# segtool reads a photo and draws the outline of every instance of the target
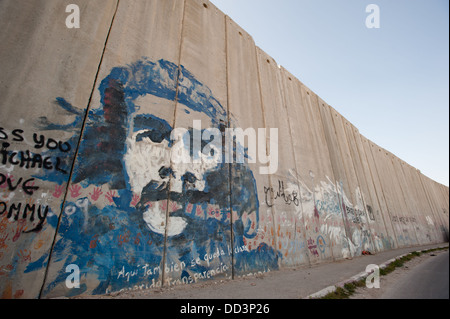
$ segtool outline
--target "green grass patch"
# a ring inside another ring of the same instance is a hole
[[[350,295],[346,289],[339,287],[337,287],[335,291],[328,294],[321,298],[319,299],[345,299],[349,298]]]

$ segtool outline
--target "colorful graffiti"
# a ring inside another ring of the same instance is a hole
[[[57,226],[58,219],[55,213],[55,206],[51,196],[47,196],[47,184],[40,176],[50,175],[55,177],[54,181],[58,181],[62,184],[55,186],[63,192],[64,184],[69,177],[70,166],[68,162],[74,153],[73,144],[50,137],[43,133],[37,133],[26,126],[25,129],[15,128],[11,130],[0,128],[1,149],[0,154],[0,166],[3,170],[0,174],[0,283],[3,288],[1,294],[3,298],[19,298],[28,295],[24,288],[16,278],[20,278],[29,264],[42,256],[42,251],[47,251],[51,242],[52,235],[46,230],[51,229],[53,233]]]
[[[278,268],[279,253],[267,244],[262,243],[250,250],[243,242],[256,236],[259,220],[259,203],[253,174],[246,164],[205,163],[176,165],[170,161],[171,148],[174,142],[171,138],[173,120],[161,118],[149,113],[135,103],[139,97],[150,95],[182,104],[188,112],[202,113],[211,119],[212,126],[222,130],[227,120],[226,112],[207,87],[197,81],[189,71],[165,60],[153,62],[145,58],[127,66],[114,68],[99,86],[102,107],[90,110],[74,168],[72,181],[60,221],[56,242],[52,251],[48,280],[42,296],[49,295],[66,281],[65,267],[70,264],[78,265],[82,273],[98,283],[95,287],[86,283],[70,291],[70,295],[84,293],[101,294],[137,286],[146,287],[189,283],[219,275],[230,276],[232,267],[239,273],[274,270]],[[40,259],[29,264],[26,273],[44,268],[49,256],[44,254]],[[62,98],[58,98],[59,104],[75,114],[82,113]],[[47,118],[41,118],[40,123],[47,123],[46,130],[61,129],[60,125],[51,124]],[[230,194],[228,180],[231,176],[240,181]],[[192,147],[186,151],[192,157],[203,155],[193,153]],[[47,174],[46,180],[57,179]],[[55,186],[55,196],[61,191]],[[79,118],[73,124],[78,125]]]
[[[0,280],[3,298],[70,296],[189,284],[204,280],[244,276],[272,271],[284,267],[359,256],[364,251],[379,251],[413,242],[411,236],[420,223],[419,217],[385,212],[396,233],[388,233],[386,227],[373,227],[375,223],[381,224],[379,211],[372,208],[373,203],[364,201],[365,195],[357,186],[351,192],[356,200],[350,200],[341,183],[325,175],[325,180],[315,180],[313,171],[309,171],[311,179],[306,182],[295,169],[279,172],[269,186],[257,185],[254,173],[246,163],[229,163],[224,145],[227,127],[239,127],[238,121],[225,110],[209,89],[184,67],[165,60],[153,61],[144,57],[134,63],[113,68],[98,86],[98,106],[94,105],[86,112],[73,106],[61,96],[55,99],[56,108],[65,113],[70,123],[57,125],[50,117],[42,116],[31,125],[10,129],[0,128]],[[184,136],[172,134],[178,126],[176,114],[182,114],[182,118],[208,119],[209,129],[202,129],[183,120]],[[222,147],[215,147],[206,139],[195,141],[198,137],[211,136],[211,128],[222,134]],[[74,265],[80,272],[80,285],[67,285],[68,270]],[[233,158],[240,156],[245,148],[237,142],[233,145]],[[430,230],[437,222],[429,215],[424,218]],[[33,277],[38,278],[29,293],[26,288]],[[174,163],[172,153],[180,155],[183,161]],[[434,239],[427,233],[424,240],[428,243]],[[17,279],[28,275],[26,284]],[[63,132],[68,138],[56,138]]]

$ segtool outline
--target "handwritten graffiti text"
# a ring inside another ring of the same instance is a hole
[[[265,199],[266,204],[270,207],[272,207],[273,206],[276,199],[281,198],[283,199],[285,203],[289,205],[294,204],[295,206],[299,206],[300,202],[299,201],[298,194],[295,190],[290,193],[285,190],[284,183],[283,181],[278,180],[278,188],[276,191],[271,187],[264,187]]]

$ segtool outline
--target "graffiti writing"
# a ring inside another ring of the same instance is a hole
[[[46,139],[44,135],[40,135],[38,136],[35,132],[33,135],[33,140],[35,144],[34,147],[37,149],[43,148],[45,145],[48,150],[54,150],[59,149],[60,151],[65,153],[70,151],[71,149],[71,145],[67,142],[57,141],[51,138]]]
[[[240,247],[235,247],[233,251],[229,245],[226,250],[217,248],[215,252],[211,253],[207,253],[203,256],[194,258],[189,262],[187,263],[183,261],[177,262],[173,262],[164,265],[164,273],[166,274],[182,272],[190,268],[200,267],[201,268],[205,261],[209,265],[212,260],[227,255],[231,255],[232,251],[237,254],[250,250],[245,245]],[[230,266],[220,261],[220,264],[216,264],[216,266],[210,269],[184,276],[180,279],[175,279],[167,278],[165,283],[169,286],[194,283],[201,279],[210,279],[220,274],[225,273],[230,269]],[[133,267],[126,267],[124,264],[117,274],[117,279],[121,279],[129,282],[134,277],[146,278],[155,275],[161,274],[163,270],[161,266],[157,266],[153,267],[147,263],[146,264]],[[153,286],[155,286],[155,281],[153,281]]]
[[[405,224],[410,222],[413,223],[417,222],[415,217],[397,216],[392,216],[391,219],[394,222],[399,222]]]
[[[43,168],[47,170],[55,170],[64,174],[68,174],[67,170],[62,167],[62,162],[60,157],[44,156],[34,153],[30,152],[30,150],[22,151],[9,151],[8,148],[11,144],[4,142],[1,147],[0,154],[1,158],[0,163],[4,165],[8,163],[12,164],[12,165],[27,169],[32,168]]]
[[[319,257],[319,254],[317,250],[317,246],[316,241],[315,241],[311,238],[310,237],[307,241],[307,246],[312,255]]]
[[[22,202],[11,203],[9,199],[11,199],[14,191],[18,190],[31,197],[40,187],[35,185],[36,177],[27,178],[21,177],[15,177],[9,174],[0,173],[0,188],[4,188],[11,192],[8,200],[0,201],[0,215],[5,217],[11,221],[17,221],[25,226],[27,220],[30,224],[23,227],[22,233],[38,232],[42,230],[46,218],[50,210],[49,206],[35,204],[32,199]],[[31,149],[23,150],[14,150],[10,149],[10,142],[27,142],[23,129],[14,129],[10,132],[3,128],[0,128],[0,140],[2,140],[0,152],[0,164],[5,165],[9,163],[14,167],[19,167],[25,169],[39,169],[50,170],[64,174],[68,174],[67,170],[63,167],[63,161],[60,156],[56,156],[44,154],[40,154]],[[69,152],[72,148],[70,143],[60,141],[46,137],[41,134],[34,133],[32,136],[32,146],[35,150],[56,151],[62,154]]]
[[[370,205],[366,205],[367,210],[369,218],[374,221],[375,221],[375,217],[373,213],[372,207]]]
[[[358,224],[362,222],[362,216],[364,215],[364,211],[351,207],[344,205],[347,216],[351,216],[350,217],[353,223],[358,223]]]
[[[278,188],[276,191],[271,187],[264,187],[265,199],[266,204],[271,208],[274,204],[275,200],[279,198],[282,198],[287,205],[295,204],[293,205],[298,206],[299,206],[300,202],[298,196],[298,192],[296,191],[289,192],[285,190],[284,182],[279,180],[278,181]]]
[[[37,232],[41,230],[44,222],[48,214],[49,210],[48,206],[39,205],[27,203],[17,203],[9,204],[6,202],[0,201],[0,217],[7,212],[7,218],[10,219],[11,218],[16,221],[20,219],[26,220],[27,219],[31,222],[35,221],[37,216],[38,222],[32,229],[23,230],[23,233]]]
[[[22,177],[16,182],[13,177],[9,176],[5,176],[4,174],[0,173],[0,187],[4,186],[5,187],[7,186],[10,191],[15,191],[21,184],[21,189],[28,195],[33,195],[33,192],[40,188],[38,186],[34,186],[34,178],[26,179],[28,180],[23,181]]]
[[[0,163],[4,165],[8,163],[14,166],[18,166],[25,169],[36,168],[48,170],[54,170],[64,174],[68,174],[67,170],[63,167],[63,162],[60,156],[46,156],[42,154],[38,154],[29,150],[19,151],[7,149],[12,145],[6,141],[1,144],[0,156],[1,158]],[[70,142],[64,142],[49,138],[48,138],[41,134],[33,133],[32,138],[34,145],[34,149],[39,150],[45,148],[51,151],[55,150],[63,154],[69,152],[72,148]],[[25,140],[24,135],[24,131],[20,129],[13,129],[10,136],[5,129],[0,127],[0,140],[6,140],[12,137],[12,141],[17,142],[22,142]]]
[[[58,149],[62,152],[68,152],[72,149],[70,143],[66,142],[58,141],[54,139],[50,138],[46,138],[44,135],[35,133],[33,135],[33,142],[35,143],[34,148],[39,149],[45,146],[50,150],[54,150]],[[15,129],[11,131],[11,135],[13,136],[12,141],[18,142],[22,142],[25,140],[24,135],[24,130],[20,129]],[[0,140],[8,140],[10,136],[9,136],[7,132],[4,128],[0,127]]]
[[[319,249],[322,253],[324,253],[326,248],[326,243],[324,238],[322,237],[324,236],[319,235],[317,238],[316,242]]]

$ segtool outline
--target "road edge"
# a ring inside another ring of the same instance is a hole
[[[314,293],[309,295],[302,299],[318,299],[322,298],[331,293],[335,293],[338,288],[343,288],[346,284],[359,281],[365,278],[372,273],[370,272],[363,271],[349,278],[327,287]],[[420,253],[428,251],[429,249],[417,249],[419,250],[414,250],[407,253],[402,254],[388,260],[378,265],[379,269],[384,269],[392,263],[399,259],[408,255],[415,252],[420,252]],[[430,249],[435,249],[449,248],[449,243],[442,243],[436,245],[439,245]]]

